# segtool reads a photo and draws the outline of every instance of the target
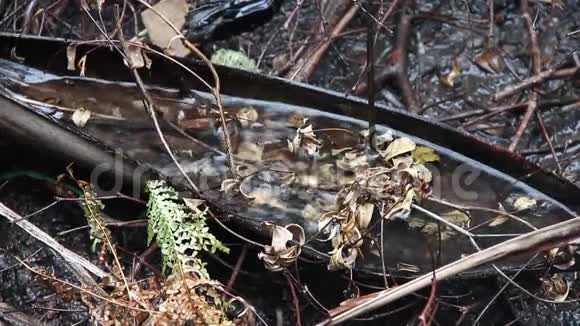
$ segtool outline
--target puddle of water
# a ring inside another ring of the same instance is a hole
[[[156,99],[165,119],[181,126],[192,136],[208,145],[210,149],[196,144],[165,124],[161,128],[184,169],[205,194],[227,208],[253,220],[281,224],[297,223],[303,226],[308,236],[316,234],[320,215],[333,205],[336,193],[344,185],[352,181],[354,172],[346,167],[352,162],[342,154],[332,154],[347,147],[365,149],[360,133],[365,129],[366,122],[313,109],[257,100],[224,96],[224,106],[228,116],[237,118],[228,121],[239,173],[245,177],[239,189],[250,198],[240,194],[232,195],[220,191],[221,181],[230,177],[218,115],[209,95],[202,93],[184,94],[176,89],[150,88],[150,94]],[[51,104],[42,106],[44,114],[51,114],[72,126],[72,113],[81,107],[91,111],[92,115],[83,131],[133,159],[147,164],[168,177],[178,179],[183,178],[167,154],[145,111],[138,89],[131,83],[118,83],[86,78],[62,78],[2,61],[0,65],[0,83],[29,103],[41,102]],[[538,200],[537,208],[518,213],[520,217],[538,228],[569,218],[568,208],[525,184],[487,166],[482,165],[453,151],[379,125],[378,134],[391,130],[395,136],[409,136],[418,144],[434,148],[441,160],[427,165],[434,177],[433,196],[460,205],[497,209],[501,205],[510,212],[516,198],[524,196]],[[438,237],[424,229],[434,225],[430,218],[413,210],[408,223],[400,221],[384,223],[384,259],[391,271],[404,270],[402,263],[416,265],[421,273],[431,269],[431,252],[436,249]],[[323,145],[315,158],[291,153],[288,148],[288,140],[292,141],[303,118],[307,118]],[[447,230],[447,235],[441,242],[441,263],[448,263],[474,251],[467,238]],[[480,234],[520,234],[530,230],[525,225],[511,220],[497,226],[483,226],[473,232]],[[357,265],[375,271],[381,268],[377,249],[367,245],[363,251],[365,260]],[[497,217],[497,213],[472,210],[469,222],[456,222],[465,228],[479,225]],[[438,214],[448,213],[454,209],[423,201],[422,206]],[[480,239],[483,248],[504,240],[509,237],[489,237]],[[370,154],[367,159],[371,167],[385,165],[379,156]],[[378,242],[380,232],[378,228],[367,236]],[[323,251],[328,249],[325,244],[317,243]]]

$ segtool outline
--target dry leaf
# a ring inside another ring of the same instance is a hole
[[[457,62],[455,60],[454,62],[451,71],[445,76],[441,76],[440,80],[442,84],[446,86],[451,88],[454,87],[455,82],[456,78],[460,76],[461,74],[461,70]]]
[[[397,170],[401,170],[409,168],[413,165],[413,160],[412,155],[402,155],[392,159],[392,161],[393,167]]]
[[[265,246],[264,251],[259,253],[258,254],[259,259],[263,260],[266,268],[271,271],[280,271],[289,266],[297,259],[301,252],[301,248],[305,241],[305,234],[303,228],[296,224],[290,224],[284,227],[267,223],[267,225],[273,227],[272,236],[272,241],[270,246]],[[291,240],[297,244],[288,243]]]
[[[500,72],[502,67],[501,64],[501,58],[498,52],[492,47],[488,47],[474,56],[473,61],[475,64],[483,70],[489,73],[496,74]]]
[[[75,71],[76,69],[76,63],[77,43],[73,42],[67,46],[66,55],[67,53],[67,70],[71,71]]]
[[[236,116],[239,120],[242,127],[247,127],[258,120],[258,114],[257,110],[253,107],[249,106],[251,107],[244,107],[239,110],[236,112]]]
[[[536,199],[529,197],[525,196],[521,196],[516,199],[513,204],[513,208],[519,211],[534,208],[537,204],[537,203]]]
[[[288,148],[291,153],[297,153],[300,148],[304,149],[308,155],[308,156],[313,157],[317,155],[322,145],[322,143],[316,136],[313,131],[312,125],[308,123],[307,124],[297,129],[296,134],[292,141],[288,140]]]
[[[380,135],[377,135],[375,138],[375,144],[376,148],[381,148],[384,144],[392,142],[393,140],[394,139],[392,130],[388,129],[386,132]]]
[[[425,183],[430,183],[432,180],[432,174],[430,170],[428,168],[421,164],[416,164],[412,166],[401,170],[401,173],[405,173],[409,175],[412,179]]]
[[[144,10],[141,14],[143,23],[148,33],[148,37],[151,43],[166,50],[167,54],[182,57],[186,56],[191,52],[179,40],[168,43],[176,36],[175,32],[163,19],[158,16],[156,12],[164,16],[169,21],[179,30],[184,26],[189,7],[186,0],[162,0],[153,6],[154,10],[148,9]]]
[[[183,198],[183,200],[185,204],[190,210],[194,211],[198,210],[198,207],[206,201],[200,199],[184,198]]]
[[[381,153],[381,154],[387,162],[393,158],[400,155],[406,154],[411,152],[416,149],[416,144],[410,139],[406,137],[401,137],[391,142],[385,151]]]
[[[423,163],[439,161],[440,159],[439,155],[431,148],[424,146],[417,146],[415,150],[413,152],[413,156],[414,160],[418,163]]]
[[[547,260],[549,261],[552,266],[561,270],[567,270],[571,267],[575,265],[575,258],[577,246],[575,245],[567,245],[558,249],[558,247],[550,249],[546,255]]]
[[[232,192],[232,191],[239,183],[237,179],[224,179],[221,184],[220,191],[227,193]]]
[[[510,218],[507,216],[503,215],[499,215],[493,219],[493,221],[488,224],[488,226],[493,227],[501,225],[508,221]]]
[[[558,302],[562,302],[566,300],[568,296],[570,291],[570,287],[567,281],[563,279],[561,275],[557,273],[554,273],[551,278],[547,279],[542,279],[542,289],[545,297],[551,300]]]
[[[358,206],[357,223],[359,229],[361,230],[365,230],[368,226],[372,218],[375,206],[373,206],[375,205],[370,203],[366,203]]]
[[[353,266],[358,254],[358,250],[356,248],[352,248],[344,249],[344,246],[341,246],[331,252],[331,256],[328,268],[332,271],[347,269],[351,269]]]
[[[78,63],[78,65],[80,68],[80,74],[79,72],[80,77],[84,77],[85,76],[86,68],[87,55],[86,54],[82,56]]]
[[[302,113],[298,112],[292,112],[288,117],[288,122],[291,127],[298,128],[303,125],[304,125],[307,119],[306,119]]]
[[[400,200],[385,214],[383,214],[383,218],[388,219],[392,219],[397,218],[406,219],[409,215],[411,210],[411,206],[415,197],[415,192],[411,187],[406,193],[404,197]]]
[[[367,155],[363,152],[354,150],[350,151],[344,153],[340,158],[336,160],[336,166],[340,169],[346,171],[354,171],[356,168],[368,166]]]
[[[340,225],[335,221],[333,217],[327,217],[320,219],[318,223],[318,231],[324,234],[328,234],[328,237],[325,239],[320,240],[320,241],[325,242],[336,238],[340,233]]]
[[[441,215],[441,217],[442,217],[449,222],[454,224],[462,228],[466,229],[470,227],[471,218],[466,214],[463,212],[459,210],[455,210],[448,212]]]
[[[76,126],[80,128],[83,128],[89,120],[91,116],[91,111],[81,107],[73,112],[71,119]]]

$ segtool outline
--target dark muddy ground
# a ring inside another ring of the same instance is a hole
[[[495,1],[495,21],[493,37],[489,40],[488,1],[418,1],[410,32],[408,75],[421,114],[444,121],[495,144],[510,146],[526,107],[513,109],[477,120],[494,108],[528,101],[529,91],[501,101],[494,101],[491,96],[500,90],[530,76],[529,39],[517,1]],[[0,300],[51,325],[89,324],[86,309],[80,302],[62,300],[16,261],[12,256],[25,257],[35,255],[29,261],[64,279],[70,276],[54,254],[13,225],[0,220]],[[516,150],[530,159],[580,185],[580,109],[580,77],[574,77],[541,83],[538,88],[541,117],[552,142],[559,164],[554,159],[537,117],[532,117]],[[221,48],[240,50],[257,61],[263,73],[285,76],[293,65],[286,65],[320,19],[320,13],[313,1],[305,0],[297,10],[295,1],[287,0],[273,19],[253,31],[221,41],[204,43],[202,47],[208,55]],[[19,171],[17,176],[6,176],[0,180],[0,201],[24,216],[52,202],[54,187],[50,179],[64,172],[65,162],[38,162],[36,155],[11,144],[12,140],[0,137],[0,152],[4,154],[0,171]],[[579,65],[580,32],[580,3],[571,1],[530,1],[530,10],[539,38],[543,68]],[[366,13],[360,10],[342,34],[334,42],[307,82],[341,92],[348,92],[355,85],[366,60]],[[288,325],[295,324],[292,293],[284,276],[265,273],[253,250],[249,248],[248,257],[233,288],[255,306],[271,326],[282,320]],[[519,324],[524,325],[571,325],[580,323],[578,307],[574,304],[556,305],[540,303],[512,288],[495,301],[481,323],[487,325]],[[503,284],[503,280],[490,277],[482,280],[444,284],[440,309],[436,320],[439,325],[470,325]],[[91,21],[80,14],[75,1],[49,10],[46,25],[40,31],[38,17],[30,32],[52,36],[95,38],[99,36]],[[315,297],[328,307],[334,307],[354,290],[341,276],[329,278],[322,267],[305,263],[300,272]],[[31,221],[55,237],[59,232],[82,226],[81,211],[75,204],[61,203],[54,208],[33,217]],[[411,324],[423,307],[424,299],[399,303],[407,308],[391,315],[372,316],[358,323]],[[226,257],[208,257],[211,273],[219,280],[227,284],[242,244],[230,238],[233,254]],[[20,30],[27,1],[0,1],[0,8],[5,7],[4,16],[0,16],[2,30]],[[389,68],[395,34],[379,33],[375,50],[377,76]],[[405,109],[405,101],[397,84],[391,80],[381,81],[377,101],[398,109]],[[140,228],[117,228],[114,234],[127,249],[138,254],[144,250],[144,230]],[[71,249],[94,260],[86,229],[56,238]],[[323,316],[305,296],[300,296],[303,324],[311,325]],[[485,49],[496,49],[496,54],[484,58],[498,66],[495,73],[486,72],[474,63],[474,58]],[[111,203],[112,215],[127,219],[139,218],[140,208],[125,210],[123,204]],[[537,290],[540,274],[528,273],[519,280],[530,290]],[[128,38],[135,34],[134,19],[130,14],[124,23]],[[398,11],[384,23],[397,33]],[[375,14],[382,1],[375,1],[368,12]],[[122,259],[130,266],[133,256],[126,254]],[[39,1],[38,8],[48,8],[49,1]],[[111,11],[106,6],[103,14],[106,22]],[[373,288],[359,284],[364,292]],[[159,257],[152,257],[152,261],[157,267]],[[15,20],[9,17],[16,7]],[[455,69],[457,77],[448,75]],[[573,290],[568,299],[575,299]]]

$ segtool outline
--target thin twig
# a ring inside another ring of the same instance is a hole
[[[293,304],[294,304],[294,308],[296,317],[296,325],[298,326],[302,326],[300,309],[299,300],[297,296],[296,291],[294,287],[292,279],[287,275],[290,273],[286,273],[287,282],[289,286],[291,292]]]
[[[322,40],[320,44],[315,45],[313,49],[309,51],[306,59],[300,62],[298,66],[287,74],[287,78],[294,80],[304,81],[309,79],[311,77],[322,58],[331,45],[334,38],[341,33],[348,25],[358,11],[359,7],[351,4],[351,7],[337,23],[334,27],[330,35]]]
[[[560,69],[556,68],[550,68],[539,73],[539,74],[531,76],[523,80],[519,84],[511,85],[498,92],[493,95],[493,100],[497,101],[502,100],[509,96],[521,91],[537,85],[543,82],[548,80],[563,79],[572,77],[579,73],[580,73],[580,65],[575,67],[565,68]]]
[[[529,7],[528,0],[520,0],[520,5],[521,13],[526,25],[529,37],[529,42],[531,61],[531,76],[538,76],[541,72],[541,55],[537,33],[534,28],[534,23],[529,13]],[[528,107],[512,140],[509,146],[509,151],[514,151],[516,148],[524,132],[528,125],[531,118],[534,114],[538,106],[538,93],[536,89],[533,89],[528,101]]]
[[[558,175],[562,176],[563,171],[557,155],[554,148],[553,144],[545,126],[541,113],[537,110],[535,113],[543,135],[550,149],[550,151],[557,167]]]
[[[238,178],[237,170],[235,166],[234,156],[233,156],[231,139],[227,128],[227,124],[221,98],[221,86],[220,79],[214,66],[210,60],[194,45],[186,39],[179,29],[178,29],[164,16],[149,4],[142,0],[136,0],[145,6],[157,15],[167,24],[172,28],[176,35],[170,42],[169,47],[174,40],[179,39],[183,44],[187,48],[195,55],[202,60],[209,70],[214,80],[214,86],[210,89],[216,101],[216,105],[218,106],[224,135],[225,146],[226,146],[230,168],[230,171],[235,178]]]
[[[487,304],[482,310],[479,314],[476,319],[473,323],[474,326],[478,324],[478,323],[486,312],[491,306],[494,301],[504,292],[511,283],[510,282],[506,282],[502,287]],[[525,269],[538,255],[539,254],[535,254],[510,278],[513,282],[521,272],[525,270]]]
[[[244,261],[247,254],[248,248],[248,247],[245,243],[242,248],[242,251],[239,256],[235,266],[229,279],[227,284],[227,288],[232,289],[235,282],[238,274]]]

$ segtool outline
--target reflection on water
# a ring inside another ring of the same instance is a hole
[[[162,124],[163,132],[186,172],[209,197],[244,216],[259,221],[269,221],[280,224],[297,223],[303,225],[308,236],[316,233],[320,214],[333,208],[335,195],[342,186],[352,183],[355,169],[363,163],[371,167],[383,164],[380,156],[366,150],[363,135],[366,122],[313,109],[256,100],[224,97],[228,130],[232,138],[238,173],[243,177],[238,192],[228,193],[220,191],[223,179],[231,178],[223,144],[223,132],[217,111],[209,95],[202,93],[184,94],[176,89],[150,88],[151,93],[163,114],[163,120],[179,127],[204,145],[192,141],[166,123]],[[72,125],[72,113],[81,107],[91,111],[92,115],[83,131],[136,160],[147,164],[174,180],[183,178],[167,154],[145,111],[138,89],[132,83],[113,83],[100,80],[76,78],[61,78],[22,68],[16,69],[12,63],[8,70],[4,61],[0,66],[0,83],[31,104],[46,103],[43,110]],[[514,202],[523,196],[537,200],[537,206],[516,214],[538,228],[569,218],[566,208],[523,183],[447,149],[432,144],[427,141],[411,137],[416,143],[434,148],[441,160],[427,164],[433,175],[433,196],[460,205],[515,211]],[[391,221],[384,225],[384,255],[389,269],[394,272],[405,264],[417,265],[421,273],[431,269],[431,252],[436,249],[441,230],[442,263],[450,262],[473,250],[467,239],[442,225],[434,224],[429,217],[413,211],[408,221]],[[530,231],[527,226],[510,219],[491,227],[486,223],[498,217],[498,213],[469,210],[469,216],[454,214],[452,208],[424,200],[420,205],[442,216],[461,216],[452,222],[464,228],[479,226],[473,232],[479,234],[516,234]],[[291,153],[289,147],[305,117],[322,145],[314,157],[305,152]],[[380,230],[376,229],[367,236],[363,267],[373,270],[380,269],[379,250],[369,244],[378,242]],[[501,241],[507,237],[487,237],[479,240],[483,248]],[[379,135],[391,130],[396,137],[401,135],[394,126],[378,126]],[[319,243],[322,250],[327,245]]]

